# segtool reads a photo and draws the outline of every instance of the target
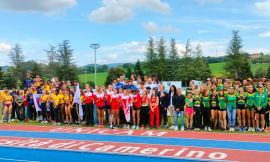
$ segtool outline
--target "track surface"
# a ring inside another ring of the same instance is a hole
[[[180,159],[183,161],[248,161],[270,161],[270,136],[262,134],[240,134],[197,132],[192,131],[180,132],[163,130],[159,131],[153,130],[146,130],[102,129],[90,127],[77,127],[41,126],[19,125],[10,125],[2,124],[0,127],[0,161],[17,161],[21,162],[42,161],[46,162],[51,161],[80,161],[84,160],[91,161],[98,160],[99,162],[106,161],[113,161],[117,162],[133,160],[145,162],[150,160],[155,162],[164,161],[175,161]]]

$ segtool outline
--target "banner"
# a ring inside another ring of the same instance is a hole
[[[122,101],[122,106],[125,116],[127,122],[130,122],[130,105],[127,99],[126,103],[125,105]]]
[[[41,94],[33,94],[33,98],[35,107],[36,108],[36,112],[41,111],[42,111],[40,107],[40,98]]]
[[[164,85],[166,93],[167,92],[168,93],[170,89],[170,86],[173,85],[177,88],[182,88],[182,81],[163,81],[162,84]]]
[[[79,114],[81,121],[83,118],[83,111],[81,102],[80,97],[80,91],[79,84],[77,84],[76,87],[74,97],[73,104],[76,103],[79,105]]]

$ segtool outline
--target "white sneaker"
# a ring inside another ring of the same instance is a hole
[[[230,131],[234,132],[235,130],[235,128],[231,128],[233,129]]]
[[[182,131],[184,131],[184,127],[182,125],[181,130]]]
[[[177,131],[178,131],[178,125],[177,128],[176,126],[174,130]]]
[[[174,130],[176,128],[172,125],[169,129]]]
[[[248,131],[252,131],[252,129],[253,128],[249,127]]]
[[[207,131],[207,128],[206,125],[204,130]]]
[[[255,132],[255,130],[256,129],[252,128],[252,132]]]
[[[208,127],[208,131],[212,131],[210,127]]]
[[[48,123],[48,121],[43,122],[46,123]]]

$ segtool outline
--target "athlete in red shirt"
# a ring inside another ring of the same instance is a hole
[[[159,128],[160,121],[159,106],[158,107],[159,103],[159,98],[157,97],[156,90],[152,90],[152,92],[150,100],[150,127],[152,128],[154,125],[154,118],[156,118],[156,128]]]
[[[120,124],[120,117],[119,113],[121,102],[121,98],[119,94],[117,93],[117,89],[113,89],[113,93],[114,92],[112,96],[111,94],[111,104],[113,119],[113,123],[115,127],[116,125],[119,126]]]
[[[102,88],[99,88],[95,98],[95,102],[98,109],[97,108],[98,114],[99,127],[103,127],[104,115],[105,100],[105,96],[104,92]]]
[[[133,124],[133,129],[139,129],[140,119],[140,110],[142,102],[141,99],[140,92],[136,90],[134,93],[133,100],[133,107],[132,112],[133,122],[134,126]],[[137,122],[136,120],[137,118]]]

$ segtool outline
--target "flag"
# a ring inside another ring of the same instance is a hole
[[[125,116],[127,122],[130,122],[130,105],[127,99],[126,103],[123,103],[122,101],[122,106]]]
[[[77,84],[76,87],[74,97],[73,104],[76,103],[79,105],[79,114],[81,121],[83,118],[83,113],[82,104],[80,98],[80,91],[79,84]]]
[[[36,108],[36,112],[41,111],[40,104],[39,100],[40,102],[40,98],[41,94],[33,94],[33,98],[35,107]]]

